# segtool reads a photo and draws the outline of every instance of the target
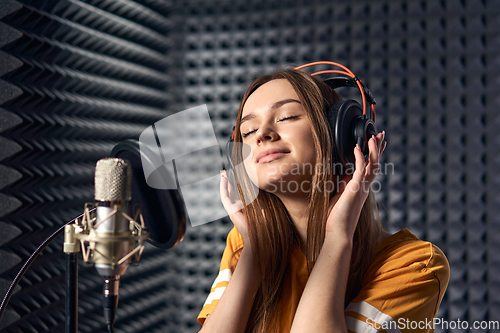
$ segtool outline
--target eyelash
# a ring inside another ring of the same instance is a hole
[[[277,121],[282,121],[295,118],[299,117],[297,116],[288,116],[286,117],[281,118]],[[242,134],[243,139],[244,138],[251,134],[252,133],[256,131],[257,130],[253,130]]]

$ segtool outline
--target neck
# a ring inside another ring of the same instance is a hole
[[[306,196],[297,194],[289,195],[285,193],[277,195],[281,200],[286,208],[295,229],[295,231],[299,239],[301,249],[304,254],[306,254],[307,248],[307,235],[308,213],[308,201]]]

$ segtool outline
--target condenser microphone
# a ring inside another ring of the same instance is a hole
[[[97,161],[95,172],[95,196],[96,212],[95,229],[96,237],[99,241],[95,243],[95,249],[93,253],[93,261],[98,272],[104,279],[103,301],[104,315],[108,328],[111,332],[114,325],[118,300],[120,276],[124,274],[131,261],[131,256],[126,256],[132,252],[134,242],[130,222],[126,217],[131,215],[131,196],[132,170],[129,162],[118,158],[106,158]]]
[[[138,205],[142,208],[142,212],[145,225],[150,234],[148,242],[157,248],[166,249],[172,248],[180,244],[184,237],[186,229],[187,219],[187,214],[183,198],[180,189],[160,189],[150,187],[147,183],[144,172],[144,165],[147,165],[145,169],[155,170],[158,166],[153,162],[159,158],[155,156],[155,152],[147,146],[140,146],[139,141],[130,139],[121,142],[114,147],[110,156],[126,160],[131,164],[132,172],[132,206]],[[158,176],[161,181],[168,184],[175,183],[175,174],[170,174],[167,168],[160,168]]]

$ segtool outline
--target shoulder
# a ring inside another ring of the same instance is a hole
[[[421,240],[406,228],[380,242],[376,248],[376,256],[365,276],[360,297],[378,297],[385,293],[391,294],[396,292],[406,296],[406,300],[412,299],[416,301],[426,298],[437,300],[438,305],[448,285],[450,274],[450,268],[447,258],[441,249],[430,242]]]
[[[236,265],[236,264],[239,259],[241,253],[237,251],[242,249],[244,245],[243,239],[238,231],[234,225],[233,228],[229,232],[226,239],[226,246],[223,253],[221,266],[222,265],[226,266],[224,267],[229,269],[229,268]]]
[[[412,331],[404,329],[405,320],[419,321],[430,320],[435,317],[449,281],[450,268],[446,256],[436,245],[419,239],[406,228],[388,237],[377,244],[375,252],[376,256],[365,277],[361,290],[355,298],[346,309],[346,321],[351,330],[368,325],[374,327],[391,328],[395,327],[397,332],[407,333]]]
[[[377,275],[386,274],[395,271],[416,272],[424,274],[431,272],[439,273],[444,279],[449,272],[449,265],[446,256],[440,248],[430,242],[421,240],[406,228],[390,236],[377,244],[375,258],[369,270],[370,275]]]
[[[233,226],[233,228],[228,233],[226,241],[227,247],[230,247],[233,252],[234,252],[240,248],[244,245],[243,239],[241,235],[235,226]]]

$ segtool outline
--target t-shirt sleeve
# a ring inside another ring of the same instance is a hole
[[[231,260],[233,253],[243,246],[243,239],[234,225],[227,237],[225,249],[222,256],[219,272],[211,287],[211,290],[197,318],[199,323],[203,324],[208,314],[212,313],[213,310],[221,297],[227,286],[232,274],[230,269],[231,265]],[[234,260],[239,260],[239,254],[236,254]]]
[[[376,270],[369,270],[363,287],[358,295],[345,309],[346,324],[349,332],[368,332],[372,333],[383,332],[395,333],[434,332],[433,322],[449,281],[450,268],[445,255],[438,247],[428,242],[419,241],[409,243],[376,258],[375,263],[378,263]]]

